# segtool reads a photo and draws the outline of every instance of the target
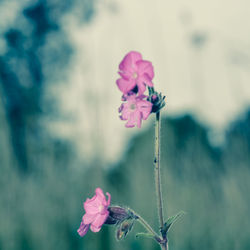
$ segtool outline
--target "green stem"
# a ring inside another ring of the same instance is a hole
[[[155,168],[154,166],[155,178],[155,184],[156,188],[158,213],[160,224],[160,228],[162,229],[164,225],[163,206],[162,193],[161,188],[161,184],[160,163],[160,112],[159,110],[156,114],[155,133],[155,155],[154,162]],[[130,209],[132,213],[136,216],[141,225],[150,233],[154,236],[155,240],[160,244],[162,250],[168,250],[168,247],[167,238],[162,235],[162,237],[160,237],[144,219],[138,214],[131,209]]]
[[[161,238],[158,235],[152,228],[145,219],[144,219],[138,214],[130,208],[129,209],[135,216],[140,223],[147,231],[153,235],[154,235],[154,236],[156,240]]]
[[[164,225],[163,208],[162,193],[161,188],[161,184],[160,165],[160,111],[156,113],[155,133],[155,155],[154,162],[155,166],[154,170],[155,174],[155,181],[157,198],[158,212],[159,220],[161,229],[162,229]]]
[[[168,243],[167,242],[163,244],[161,244],[161,249],[164,250],[168,250]]]
[[[155,182],[157,198],[158,216],[159,216],[160,228],[162,229],[164,225],[163,205],[162,193],[161,188],[161,182],[160,163],[160,112],[159,110],[156,114],[155,133],[155,155],[154,162],[155,168],[154,166],[155,178]],[[164,238],[163,236],[163,240],[161,244],[160,244],[162,250],[168,250],[168,246],[166,237]]]

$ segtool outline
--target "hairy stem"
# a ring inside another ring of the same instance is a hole
[[[152,228],[145,219],[144,219],[138,214],[136,212],[129,208],[133,214],[137,217],[137,219],[140,223],[147,231],[153,235],[154,235],[154,238],[157,239],[155,240],[159,242],[161,239],[158,235]]]
[[[164,223],[163,208],[163,204],[161,186],[160,162],[160,112],[159,110],[156,114],[155,133],[155,156],[154,160],[155,184],[156,188],[157,200],[158,213],[160,224],[160,228],[163,229]],[[160,237],[144,219],[138,214],[131,209],[130,209],[137,218],[137,219],[140,223],[147,231],[153,235],[155,239],[160,245],[162,250],[168,250],[168,244],[167,239],[162,233],[162,237]]]
[[[161,245],[161,249],[164,250],[168,250],[168,243],[167,242],[162,244]]]
[[[168,243],[163,244],[165,245],[161,245],[162,250],[168,250]]]
[[[163,229],[164,223],[163,207],[163,203],[161,187],[161,182],[160,163],[160,112],[159,110],[156,114],[155,133],[155,155],[154,162],[155,168],[154,166],[155,178],[155,182],[157,198],[158,216],[159,216],[160,228]],[[165,235],[165,239],[163,235],[163,238],[161,244],[160,242],[161,248],[163,250],[168,250],[168,245],[166,236]]]
[[[157,198],[158,213],[160,225],[161,229],[162,229],[164,225],[163,208],[162,194],[161,187],[161,183],[160,164],[160,112],[159,110],[156,114],[155,133],[155,156],[154,161],[155,169],[154,167],[155,177],[155,182]]]

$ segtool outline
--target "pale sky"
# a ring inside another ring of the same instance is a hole
[[[72,115],[73,119],[62,123],[51,124],[50,128],[57,134],[74,140],[81,155],[91,157],[98,151],[101,159],[111,161],[115,160],[122,154],[125,144],[132,135],[141,132],[137,128],[127,129],[119,118],[117,110],[120,105],[121,94],[115,84],[119,63],[127,52],[134,50],[141,52],[145,59],[152,61],[155,71],[154,83],[156,90],[160,91],[167,96],[167,108],[163,111],[164,115],[183,114],[187,112],[194,114],[198,120],[209,125],[216,130],[221,130],[250,104],[250,32],[250,0],[216,0],[204,1],[200,0],[178,1],[156,0],[107,0],[99,2],[96,15],[90,24],[86,25],[79,22],[76,8],[75,15],[67,15],[63,22],[63,26],[76,50],[71,65],[70,74],[56,91],[62,104],[62,112]],[[142,124],[144,129],[151,123],[147,121]],[[200,47],[194,45],[194,40],[200,43]]]

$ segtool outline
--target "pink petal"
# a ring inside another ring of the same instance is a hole
[[[141,79],[147,86],[151,87],[155,86],[154,85],[152,81],[152,78],[149,77],[147,73],[146,73],[142,75],[141,78]]]
[[[122,120],[128,120],[126,119],[121,115],[118,117]]]
[[[102,225],[103,225],[107,218],[109,214],[109,213],[107,210],[105,214],[100,214],[95,218],[94,222],[92,222],[91,226],[91,230],[94,232],[96,232],[100,231]]]
[[[99,206],[103,204],[103,202],[106,202],[106,198],[103,193],[102,189],[98,188],[96,188],[95,193],[97,194],[90,199],[87,199],[85,203],[84,204],[84,208],[87,214],[95,214],[99,212]]]
[[[139,111],[140,111],[142,115],[142,119],[146,120],[150,114],[152,109],[152,103],[145,100],[141,100],[137,102],[137,106]]]
[[[122,101],[126,101],[126,94],[122,95],[121,99]]]
[[[154,70],[151,62],[144,60],[139,60],[141,61],[137,61],[136,64],[138,68],[137,71],[140,76],[146,73],[147,73],[150,79],[152,80],[154,76]]]
[[[140,112],[137,117],[137,127],[140,128],[141,128],[141,124],[142,116],[141,112]]]
[[[146,86],[144,82],[142,77],[139,77],[137,81],[138,90],[138,94],[141,95],[145,92],[146,88]]]
[[[87,214],[95,214],[99,212],[99,207],[100,203],[97,199],[97,198],[96,194],[91,200],[89,199],[88,198],[84,204],[84,208]]]
[[[131,74],[126,74],[122,72],[118,72],[118,73],[123,79],[128,80],[129,80]]]
[[[119,67],[120,70],[127,73],[133,73],[137,68],[136,62],[143,59],[140,53],[139,52],[131,51],[126,55],[120,64]]]
[[[125,125],[126,128],[130,128],[135,127],[135,124],[130,122],[129,120]]]
[[[82,221],[78,230],[77,229],[78,234],[82,237],[86,234],[89,229],[90,225],[88,223],[87,225],[82,222],[84,221]]]
[[[95,227],[95,226],[91,224],[90,228],[92,232],[99,232],[101,229],[101,227]]]
[[[98,213],[99,210],[98,209],[101,204],[100,200],[97,195],[95,195],[90,199],[86,198],[88,199],[84,202],[84,208],[86,212],[87,213],[91,214],[95,214]]]
[[[134,93],[129,93],[126,98],[126,99],[128,102],[128,108],[132,103],[136,103],[136,94]]]
[[[102,190],[103,189],[98,188],[97,187],[96,192],[98,203],[99,208],[101,206],[99,205],[106,206],[107,206],[107,203],[106,198]],[[108,197],[109,201],[110,201],[111,198],[110,193]]]
[[[127,107],[125,110],[124,108],[122,114],[120,118],[123,120],[128,120],[130,116],[131,112]]]
[[[123,111],[124,105],[125,104],[120,104],[122,105],[118,108],[118,112],[121,113]]]
[[[86,213],[83,217],[82,220],[84,223],[85,224],[89,224],[93,222],[97,216],[99,214],[95,213],[97,214],[90,214]]]
[[[124,125],[129,128],[132,127],[134,127],[136,123],[137,125],[137,127],[140,128],[141,126],[141,119],[142,119],[141,115],[139,111],[135,110],[132,114],[131,112],[128,122]]]
[[[98,187],[99,188],[96,188],[95,192],[98,198],[102,200],[104,199],[105,201],[105,196],[102,189]]]
[[[119,78],[116,82],[117,85],[120,90],[125,94],[126,94],[133,89],[136,85],[136,83],[134,79],[126,80],[122,78]]]
[[[136,102],[138,100],[142,100],[148,97],[149,96],[144,95],[140,95],[136,97]]]

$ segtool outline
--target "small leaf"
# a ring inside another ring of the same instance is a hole
[[[165,237],[167,233],[170,229],[170,228],[181,216],[185,214],[185,212],[183,211],[181,211],[176,214],[176,215],[169,217],[167,221],[165,222],[163,227],[161,231],[163,236],[164,237]]]
[[[169,217],[167,221],[166,222],[167,225],[171,225],[175,222],[176,222],[177,219],[181,217],[181,216],[185,214],[185,212],[183,211],[181,211],[176,214],[176,215]]]
[[[156,237],[154,235],[149,233],[145,233],[141,232],[142,233],[137,233],[135,237],[137,238],[141,237],[152,238]]]

